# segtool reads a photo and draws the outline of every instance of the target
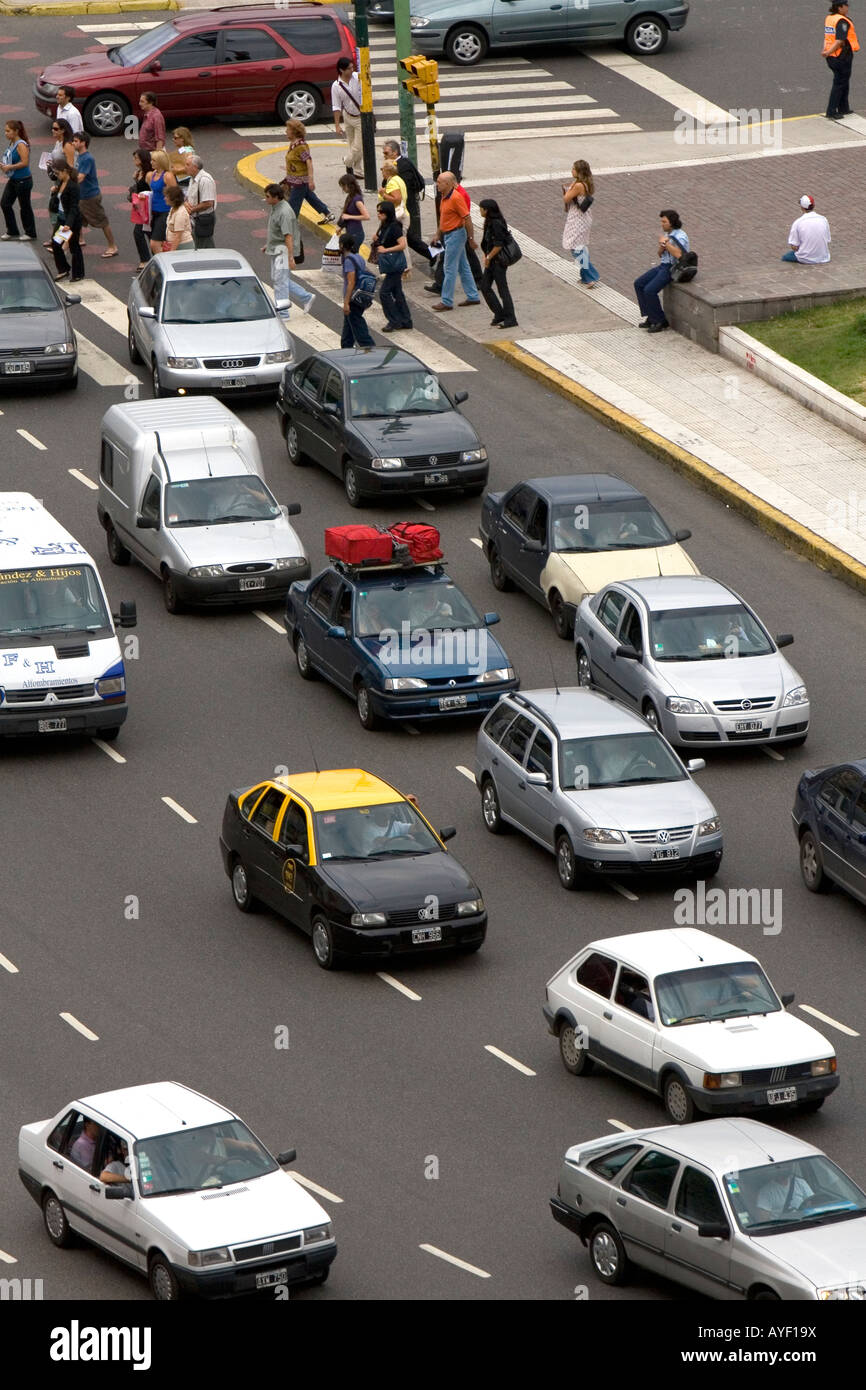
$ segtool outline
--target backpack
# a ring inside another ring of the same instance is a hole
[[[404,179],[408,192],[417,194],[421,198],[426,197],[426,180],[411,160],[404,156],[405,165],[404,170],[400,176]]]
[[[676,283],[688,283],[696,277],[698,269],[698,255],[692,251],[686,251],[675,263],[671,271],[671,279]]]

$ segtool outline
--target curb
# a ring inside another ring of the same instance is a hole
[[[44,3],[24,4],[6,3],[0,0],[0,15],[20,16],[27,15],[32,16],[114,14],[129,12],[162,11],[176,11],[182,8],[180,0],[61,0],[57,4]]]
[[[862,592],[866,592],[866,566],[727,477],[694,455],[667,440],[650,428],[554,369],[548,367],[516,344],[496,341],[484,344],[489,351],[568,399],[575,405],[632,440],[646,451],[670,465],[704,490],[718,497],[788,548],[810,560],[814,565]]]
[[[288,147],[275,146],[265,151],[258,151],[239,160],[235,168],[235,179],[241,186],[260,196],[271,180],[258,173],[258,161]],[[320,224],[314,214],[305,211],[306,203],[302,208],[298,220],[321,239],[327,241],[339,231],[334,223]],[[363,247],[360,253],[367,260],[368,254]]]

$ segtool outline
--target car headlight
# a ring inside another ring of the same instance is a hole
[[[787,693],[784,698],[783,703],[783,708],[788,708],[808,703],[808,693],[805,685],[800,685]]]
[[[705,707],[701,701],[682,697],[667,697],[666,702],[666,709],[670,712],[677,714],[700,714],[706,712]]]
[[[403,677],[401,678],[389,678],[385,680],[384,685],[385,690],[391,691],[414,690],[427,688],[427,683],[423,678]]]
[[[418,29],[429,26],[430,21],[430,17],[410,15],[410,29]]]
[[[274,565],[277,570],[298,569],[304,567],[307,563],[306,557],[302,556],[291,556],[287,557],[279,557],[274,561]]]
[[[192,1251],[188,1253],[188,1262],[190,1266],[201,1267],[230,1262],[229,1249],[224,1246],[201,1251]]]
[[[38,79],[38,82],[41,94],[48,96],[56,96],[58,89],[58,85],[45,81],[41,74]]]
[[[814,1061],[811,1064],[811,1072],[812,1076],[820,1076],[829,1075],[835,1073],[837,1069],[837,1059],[833,1057]]]
[[[305,1228],[303,1232],[303,1240],[305,1245],[323,1241],[330,1239],[332,1234],[332,1229],[330,1223],[326,1223],[321,1225],[309,1228]]]
[[[222,565],[218,564],[195,566],[188,571],[188,577],[193,579],[219,577],[224,574],[224,569]]]
[[[603,844],[624,843],[624,834],[619,830],[606,828],[590,827],[583,830],[583,838],[587,841],[592,843]]]
[[[697,832],[698,837],[702,837],[720,832],[720,818],[716,816],[702,822],[698,825]]]
[[[198,369],[200,365],[199,359],[195,357],[178,357],[170,356],[166,358],[166,365],[172,369]]]
[[[402,457],[375,457],[371,459],[371,465],[372,469],[378,471],[393,470],[398,469],[403,467],[404,461]]]
[[[386,925],[386,913],[378,912],[362,913],[353,913],[350,920],[352,926],[360,927],[381,926]]]
[[[123,676],[103,678],[97,681],[95,686],[97,694],[104,698],[123,694],[125,690],[125,684]]]
[[[473,915],[482,912],[484,908],[483,899],[480,897],[475,899],[458,903],[457,908],[457,916]]]
[[[66,341],[58,343],[52,344],[43,347],[42,352],[46,355],[67,355],[72,354],[75,350],[75,344],[71,341]]]
[[[822,1288],[817,1290],[817,1297],[818,1301],[837,1300],[866,1300],[866,1286],[858,1284],[830,1288]]]
[[[466,463],[471,463],[475,462],[486,461],[488,457],[486,448],[482,447],[476,449],[461,452],[461,462]]]
[[[742,1083],[742,1073],[731,1072],[733,1073],[711,1074],[705,1074],[703,1080],[703,1085],[705,1089],[717,1089],[739,1087]]]
[[[289,348],[280,351],[265,353],[265,364],[273,364],[293,362],[293,350]]]
[[[514,678],[514,670],[509,666],[501,668],[495,668],[482,673],[477,679],[479,683],[490,683],[510,680]]]

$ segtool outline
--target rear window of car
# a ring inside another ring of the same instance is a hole
[[[608,1181],[613,1181],[620,1172],[639,1150],[641,1146],[637,1144],[631,1144],[618,1149],[599,1158],[587,1165],[590,1171]]]
[[[585,988],[608,999],[611,993],[617,966],[616,961],[597,952],[592,952],[576,970],[576,978],[578,983]]]
[[[291,19],[269,20],[269,26],[298,52],[307,55],[336,54],[340,52],[342,46],[339,28],[331,15],[304,19],[297,18]]]
[[[506,730],[516,717],[516,712],[512,707],[506,704],[501,704],[494,709],[483,725],[484,734],[498,744]]]

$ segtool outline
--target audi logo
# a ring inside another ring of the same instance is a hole
[[[747,699],[743,699],[741,703],[741,709],[745,711],[752,709],[752,702]]]
[[[242,359],[224,359],[221,363],[222,368],[228,369],[233,368],[240,368],[243,364]]]
[[[668,830],[659,830],[657,833],[657,841],[660,843],[667,843],[670,838],[670,834]]]
[[[438,455],[431,455],[428,459],[429,465],[436,465],[438,462]]]

